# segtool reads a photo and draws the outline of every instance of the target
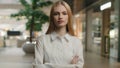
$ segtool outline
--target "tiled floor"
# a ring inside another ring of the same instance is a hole
[[[33,54],[25,54],[22,50],[21,48],[4,48],[6,49],[1,48],[0,51],[0,68],[32,68],[33,56]]]
[[[120,68],[120,63],[119,63],[114,59],[113,58],[109,59],[104,57],[102,57],[99,55],[93,53],[87,52],[85,52],[85,56],[84,60],[85,58],[85,63],[84,68]]]
[[[32,68],[33,66],[32,67],[33,58],[33,54],[25,54],[22,50],[21,48],[0,48],[0,68]],[[120,63],[118,63],[114,60],[110,59],[112,60],[110,60],[106,58],[100,57],[100,56],[93,53],[91,53],[87,52],[87,54],[85,51],[85,56],[84,57],[85,61],[85,65],[84,68],[120,68]]]

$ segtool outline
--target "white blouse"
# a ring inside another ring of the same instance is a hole
[[[37,38],[37,43],[35,47],[35,68],[83,68],[84,61],[83,56],[83,47],[81,42],[80,39],[79,39],[76,37],[72,36],[68,34],[65,34],[67,35],[61,37],[55,32],[53,32],[53,33],[45,35],[43,35]],[[75,55],[79,56],[79,62],[76,64],[70,64],[70,63]]]

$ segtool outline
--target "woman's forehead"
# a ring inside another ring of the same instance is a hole
[[[66,7],[61,4],[57,5],[56,5],[53,10],[56,11],[67,11],[67,9],[65,8]]]

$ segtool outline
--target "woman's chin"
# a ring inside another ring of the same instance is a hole
[[[67,26],[65,25],[58,25],[58,28],[61,28]]]
[[[62,23],[60,24],[58,24],[57,27],[65,27],[67,25]]]

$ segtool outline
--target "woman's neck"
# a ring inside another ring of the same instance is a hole
[[[61,35],[59,36],[64,36],[65,35],[67,31],[66,32],[66,27],[61,27],[63,28],[58,28],[55,30],[57,34]]]

